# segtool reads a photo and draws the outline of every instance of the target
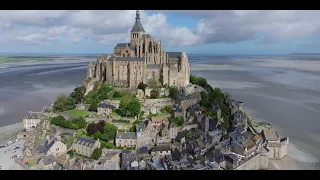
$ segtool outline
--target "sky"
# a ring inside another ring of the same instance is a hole
[[[140,10],[141,21],[146,33],[150,34],[163,44],[166,51],[184,51],[191,54],[276,54],[299,53],[320,53],[320,14],[320,10],[203,10],[164,10],[150,11]],[[116,43],[130,42],[130,31],[135,21],[136,10],[37,10],[1,10],[0,15],[0,53],[82,53],[103,54],[111,53]]]

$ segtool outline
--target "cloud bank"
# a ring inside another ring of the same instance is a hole
[[[248,11],[224,11],[220,10],[210,11],[184,11],[158,11],[147,14],[145,11],[141,11],[141,20],[146,31],[165,43],[170,46],[189,46],[202,44],[219,43],[235,43],[250,40],[259,39],[259,43],[274,43],[280,41],[306,37],[316,37],[320,35],[320,21],[316,18],[320,16],[320,11],[297,11],[291,10],[285,11],[256,11],[252,10]],[[11,11],[0,11],[0,46],[3,46],[5,42],[16,42],[30,44],[51,44],[63,40],[67,40],[73,43],[78,43],[86,40],[90,40],[105,45],[113,45],[117,42],[129,42],[129,33],[134,23],[135,11],[130,10],[122,11],[111,10],[107,11],[100,11],[84,10],[80,11],[72,10],[67,11],[59,10],[52,11],[46,10],[13,10]],[[173,24],[169,24],[165,14],[173,14],[195,18],[199,21],[192,29],[185,26],[178,27]]]

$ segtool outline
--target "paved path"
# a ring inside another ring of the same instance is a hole
[[[13,168],[14,163],[14,159],[12,158],[11,157],[15,155],[20,156],[22,156],[22,149],[24,144],[24,140],[19,140],[21,141],[15,142],[7,147],[1,148],[0,149],[0,162],[1,170],[10,170],[12,166]],[[21,149],[15,150],[14,150],[14,147],[18,147]]]

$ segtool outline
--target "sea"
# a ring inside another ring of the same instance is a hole
[[[188,54],[192,75],[205,77],[212,86],[218,87],[232,95],[235,99],[243,101],[245,110],[251,117],[257,120],[270,122],[275,129],[283,136],[288,136],[294,148],[290,148],[290,154],[300,161],[311,164],[319,162],[320,156],[320,55],[315,55],[204,55]],[[30,111],[40,111],[44,105],[52,104],[57,95],[68,94],[77,86],[81,85],[86,74],[88,63],[96,61],[98,55],[92,54],[63,54],[59,55],[33,54],[8,54],[3,56],[25,58],[39,57],[53,59],[49,61],[19,61],[15,63],[0,63],[0,127],[6,126],[21,122],[23,117]]]

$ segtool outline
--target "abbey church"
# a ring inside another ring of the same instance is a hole
[[[135,88],[142,82],[146,84],[152,79],[160,82],[164,85],[182,87],[189,84],[190,68],[187,56],[185,52],[166,52],[163,48],[162,43],[157,41],[150,35],[146,33],[141,23],[139,10],[136,13],[135,22],[130,33],[130,43],[118,43],[114,48],[113,54],[106,56],[102,56],[98,58],[98,63],[102,65],[94,67],[91,70],[89,65],[88,76],[91,77],[96,76],[110,84],[119,85],[124,87]]]

